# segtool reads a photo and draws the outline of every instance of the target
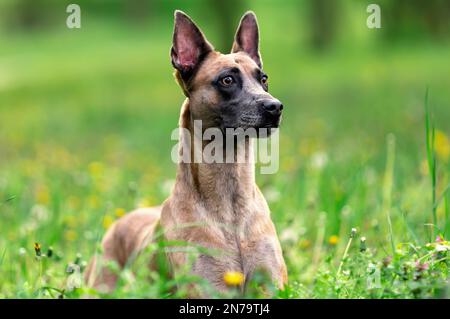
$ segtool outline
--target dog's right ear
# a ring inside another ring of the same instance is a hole
[[[248,54],[256,63],[262,69],[262,61],[259,50],[259,29],[256,16],[254,12],[248,11],[242,17],[237,30],[232,48],[232,53],[238,52],[242,51]]]
[[[206,39],[201,31],[194,23],[191,18],[181,11],[175,10],[175,17],[172,49],[171,50],[171,58],[172,64],[180,73],[183,80],[186,81],[191,77],[200,63],[206,56],[209,52],[213,51],[213,47]]]

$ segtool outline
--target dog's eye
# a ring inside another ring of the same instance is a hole
[[[261,78],[261,82],[263,85],[267,85],[268,83],[268,77],[265,75],[264,74]]]
[[[224,86],[231,86],[234,82],[234,81],[233,77],[229,76],[227,76],[223,77],[220,81],[220,83]]]

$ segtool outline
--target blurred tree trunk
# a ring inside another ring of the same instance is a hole
[[[429,31],[432,36],[436,38],[446,35],[448,36],[450,31],[450,1],[447,0],[421,1],[416,0],[412,2],[417,6],[416,12],[420,14],[423,13],[423,22],[427,31]]]
[[[310,28],[311,32],[310,36],[311,46],[315,51],[323,51],[332,45],[336,35],[337,20],[338,14],[338,2],[334,0],[309,0],[309,6]]]
[[[129,20],[134,23],[142,23],[149,20],[151,17],[153,7],[154,8],[153,4],[153,0],[125,0],[126,8],[126,13]]]
[[[235,33],[238,25],[238,21],[236,17],[243,14],[242,8],[245,8],[245,1],[239,0],[229,0],[225,1],[215,0],[210,0],[209,2],[211,7],[214,11],[216,17],[217,17],[219,32],[220,40],[219,45],[216,49],[223,52],[229,52],[231,49]]]
[[[15,16],[15,22],[20,28],[27,29],[33,29],[44,25],[47,6],[44,0],[35,0],[31,2],[28,0],[17,0],[14,8],[13,9],[13,13]]]
[[[387,39],[391,40],[410,35],[417,36],[419,33],[431,35],[431,37],[438,38],[449,35],[450,29],[450,1],[446,0],[432,0],[428,1],[418,0],[398,0],[394,1],[382,0],[380,4],[382,12],[382,19],[386,16],[386,26],[383,31]]]

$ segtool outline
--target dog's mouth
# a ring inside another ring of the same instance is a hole
[[[279,128],[281,122],[282,116],[282,114],[280,113],[276,115],[269,114],[265,114],[264,119],[263,125],[261,125],[261,128],[268,128],[266,129],[275,128]]]
[[[279,128],[282,118],[282,114],[280,113],[275,115],[267,113],[262,114],[257,116],[241,116],[238,127],[243,129],[247,129],[252,128],[257,130],[262,129],[266,129]]]

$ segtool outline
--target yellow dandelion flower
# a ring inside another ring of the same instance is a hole
[[[154,202],[155,201],[151,198],[144,198],[140,200],[139,200],[138,204],[136,205],[140,208],[152,206],[152,205]]]
[[[299,243],[299,247],[302,249],[306,249],[310,247],[311,245],[311,241],[307,239],[303,239],[305,240],[301,240]]]
[[[78,235],[76,231],[69,229],[64,232],[64,238],[68,241],[73,241],[77,239]]]
[[[435,133],[435,148],[436,154],[438,158],[439,159],[444,162],[448,162],[450,155],[450,143],[449,139],[445,133],[441,131],[437,130]]]
[[[69,228],[73,228],[76,227],[77,223],[77,219],[72,215],[68,215],[64,217],[64,224],[68,226]]]
[[[103,225],[104,229],[108,229],[114,221],[114,220],[111,216],[107,215],[103,218]]]
[[[47,205],[48,204],[50,200],[50,196],[47,188],[45,187],[39,187],[36,193],[36,202],[43,205]]]
[[[99,206],[99,201],[100,203],[98,196],[94,195],[90,195],[88,199],[89,206],[92,208],[98,208]]]
[[[400,254],[404,253],[403,252],[404,247],[405,247],[403,243],[398,243],[396,246],[396,252]]]
[[[125,215],[126,212],[125,209],[121,208],[116,208],[115,212],[115,216],[119,218]]]
[[[224,275],[224,277],[223,278],[225,283],[229,286],[237,286],[241,285],[244,281],[244,276],[241,272],[233,271],[227,271]]]
[[[9,239],[7,240],[14,241],[15,241],[17,237],[17,232],[15,231],[10,231],[8,234],[7,238]]]
[[[336,245],[338,243],[339,239],[339,237],[335,235],[333,235],[329,237],[328,243],[331,245]]]
[[[293,171],[296,167],[297,163],[296,159],[292,156],[286,156],[282,161],[281,163],[281,167],[286,171]]]
[[[72,209],[79,209],[80,207],[80,199],[78,197],[74,196],[70,196],[67,201],[68,202],[68,206]]]
[[[103,164],[100,162],[91,162],[88,167],[89,173],[92,175],[90,176],[96,177],[102,175],[104,168]]]

